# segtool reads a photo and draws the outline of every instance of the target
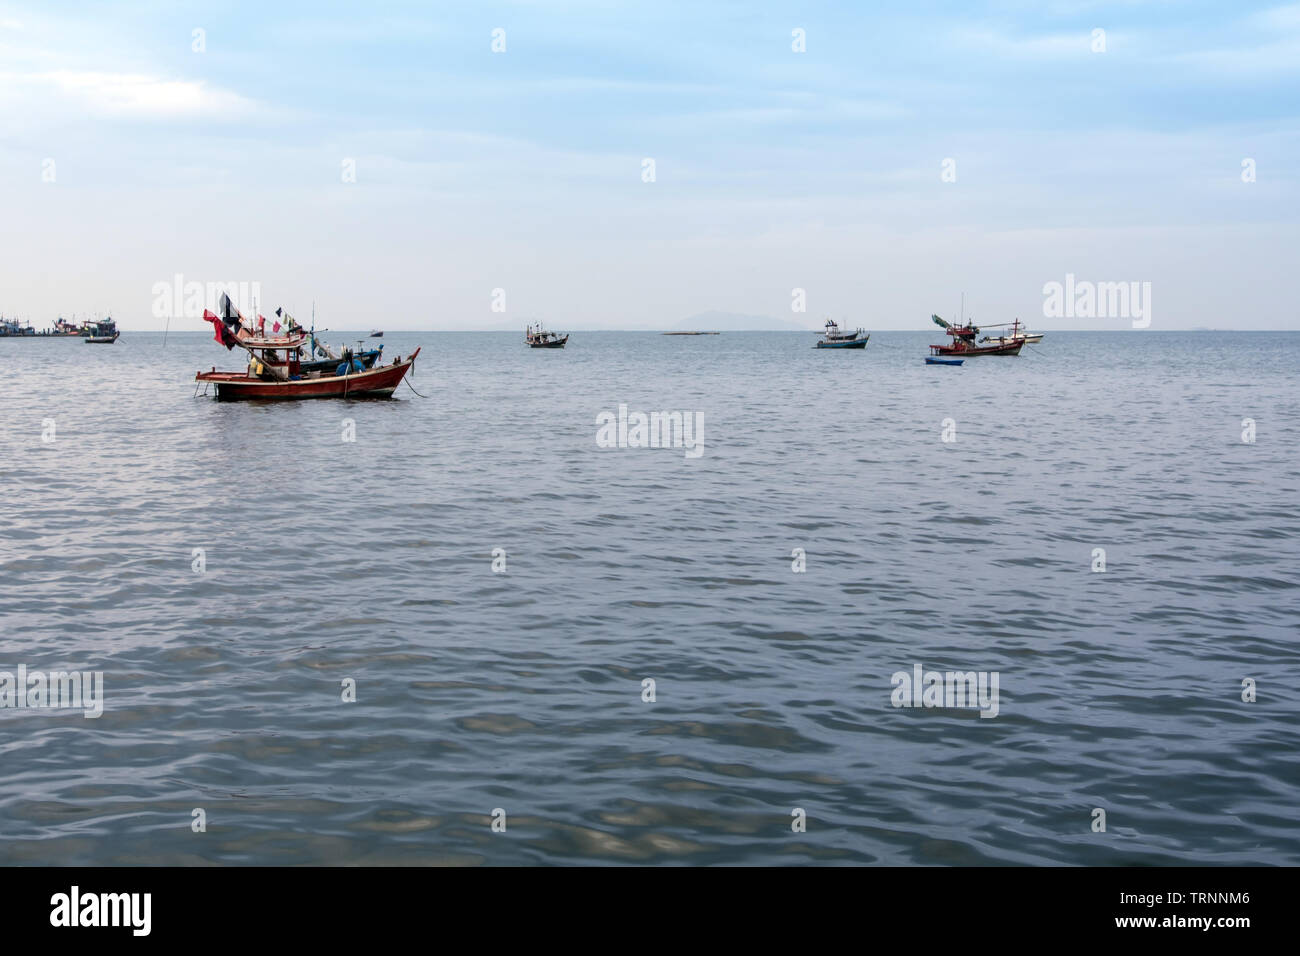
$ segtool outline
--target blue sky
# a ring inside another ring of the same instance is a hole
[[[1152,282],[1152,327],[1300,328],[1290,276],[1298,244],[1300,5],[1186,2],[913,3],[889,11],[854,3],[476,3],[412,4],[0,3],[0,310],[47,326],[56,314],[113,309],[124,328],[162,327],[150,310],[158,280],[259,282],[267,305],[317,310],[335,327],[490,328],[541,318],[557,327],[664,328],[706,309],[765,314],[816,327],[827,313],[872,328],[925,328],[931,312],[951,313],[963,291],[971,312],[988,323],[1021,315],[1040,328],[1128,327],[1128,321],[1044,319],[1042,285],[1065,279]],[[793,288],[806,289],[807,313],[791,312]],[[506,314],[490,311],[496,288],[505,289]],[[1242,182],[1242,160],[1255,160],[1256,182]],[[505,53],[491,52],[495,28],[505,30]],[[805,31],[807,52],[792,51],[793,30]],[[655,182],[642,181],[643,159],[655,160]],[[357,181],[342,182],[342,162],[351,159]],[[942,181],[943,160],[954,159],[955,181]],[[204,30],[204,52],[193,51],[193,30]],[[1105,30],[1105,52],[1094,52],[1095,29]]]

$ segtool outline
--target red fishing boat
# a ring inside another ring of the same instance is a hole
[[[244,372],[210,370],[196,373],[196,381],[214,385],[218,400],[276,400],[343,397],[390,397],[415,363],[420,347],[404,360],[399,356],[389,365],[367,367],[347,349],[334,369],[321,369],[301,360],[308,333],[296,328],[287,335],[266,336],[260,332],[252,332],[229,300],[223,296],[222,318],[206,311],[203,318],[213,324],[216,340],[230,349],[239,346],[249,353],[250,363]]]
[[[930,345],[932,355],[948,357],[969,357],[983,355],[1018,355],[1025,342],[1025,337],[1019,333],[1018,319],[1013,325],[1012,334],[1001,338],[987,345],[977,344],[976,339],[981,330],[971,322],[961,325],[952,325],[936,315],[932,315],[932,320],[938,325],[946,329],[948,335],[952,337],[952,342],[947,345]]]

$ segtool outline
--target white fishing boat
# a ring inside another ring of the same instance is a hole
[[[1012,330],[1011,335],[986,336],[979,341],[993,345],[1008,345],[1017,340],[1024,344],[1037,344],[1044,338],[1044,333],[1031,333],[1021,328],[1018,318],[1011,324]]]
[[[818,348],[865,349],[869,336],[862,327],[852,331],[842,330],[833,320],[827,319],[823,336],[814,346]]]

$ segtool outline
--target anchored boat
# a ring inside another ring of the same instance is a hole
[[[986,336],[980,340],[982,343],[1007,344],[1017,337],[1023,340],[1024,344],[1036,344],[1042,341],[1044,333],[1030,333],[1026,330],[1020,330],[1018,317],[1011,325],[1012,335]],[[1006,326],[988,326],[985,328],[997,328]]]
[[[833,320],[827,319],[822,338],[815,344],[815,348],[864,349],[870,335],[860,328],[850,332],[841,330]]]
[[[526,343],[532,348],[564,348],[569,338],[568,334],[561,336],[553,332],[545,331],[540,323],[536,326],[530,325],[526,328]]]
[[[959,325],[950,324],[937,315],[932,315],[932,320],[938,325],[944,328],[952,339],[951,345],[930,345],[932,357],[968,357],[986,355],[1018,355],[1025,342],[1024,337],[1018,334],[1018,322],[1013,324],[1013,334],[1004,342],[986,345],[977,344],[976,339],[982,329],[970,323]]]
[[[38,335],[36,331],[29,322],[24,327],[17,319],[6,319],[0,318],[0,337],[6,338],[29,337]]]
[[[303,347],[313,334],[292,325],[287,335],[268,336],[252,331],[228,297],[222,296],[222,317],[205,310],[204,320],[213,324],[215,340],[230,349],[238,346],[248,351],[250,362],[244,372],[210,371],[196,373],[196,381],[214,385],[218,400],[238,400],[259,399],[282,400],[340,397],[390,397],[418,357],[420,347],[404,360],[400,356],[389,365],[367,368],[346,349],[339,360],[329,359],[330,368],[320,368],[321,363],[300,361]]]
[[[85,328],[89,331],[85,338],[86,344],[111,344],[115,342],[120,334],[112,317],[87,324]]]

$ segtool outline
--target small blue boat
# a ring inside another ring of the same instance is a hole
[[[939,365],[962,366],[964,359],[950,359],[930,357],[926,357],[924,362],[928,365]]]

